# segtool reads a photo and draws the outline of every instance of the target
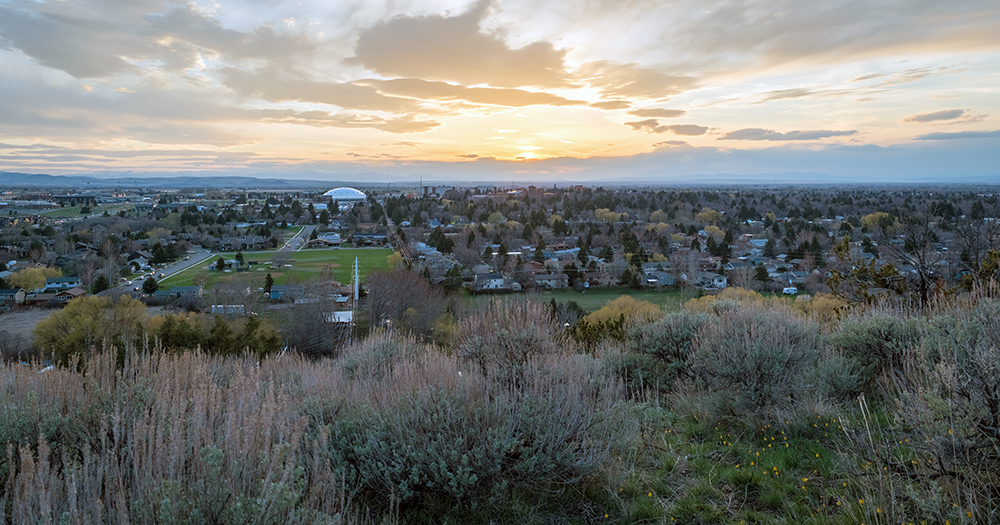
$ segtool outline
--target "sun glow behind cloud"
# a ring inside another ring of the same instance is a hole
[[[380,170],[410,166],[432,169],[435,163],[480,166],[486,161],[511,163],[511,170],[571,159],[614,160],[624,169],[642,164],[649,155],[729,158],[742,151],[769,151],[758,158],[799,158],[799,152],[835,152],[847,146],[922,148],[931,140],[941,152],[958,152],[958,143],[996,144],[1000,83],[1000,5],[985,1],[917,5],[903,0],[856,5],[769,0],[748,5],[695,2],[558,2],[433,0],[403,7],[369,2],[280,2],[256,7],[234,2],[177,5],[166,0],[129,4],[98,0],[72,4],[13,0],[0,4],[0,115],[0,169],[44,171],[239,169]],[[768,166],[747,164],[744,169],[770,170]],[[663,160],[664,171],[677,164]]]

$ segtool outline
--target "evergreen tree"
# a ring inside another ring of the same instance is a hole
[[[142,290],[144,294],[150,295],[154,294],[158,289],[159,286],[157,281],[152,277],[148,277],[144,282],[142,286]]]
[[[92,285],[91,290],[93,294],[97,294],[103,291],[110,289],[110,281],[103,273],[97,277]],[[6,288],[8,286],[2,286]]]

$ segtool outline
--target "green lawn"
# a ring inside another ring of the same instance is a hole
[[[669,290],[660,291],[650,290],[637,290],[626,288],[615,287],[613,288],[595,288],[589,289],[582,293],[571,288],[534,292],[533,296],[547,303],[554,299],[559,303],[567,303],[573,300],[586,311],[593,312],[599,309],[609,302],[623,295],[628,295],[640,300],[650,302],[662,307],[666,311],[679,310],[682,304],[690,298],[695,297],[694,292],[689,291]],[[469,300],[473,302],[490,301],[503,295],[470,295]]]
[[[329,266],[335,279],[345,284],[350,282],[353,263],[357,256],[362,283],[372,270],[388,270],[387,257],[393,252],[388,249],[363,249],[331,249],[288,252],[291,268],[271,269],[270,263],[275,251],[257,252],[244,252],[244,261],[256,261],[248,273],[263,282],[265,275],[270,272],[276,284],[286,284],[292,281],[301,283],[318,277],[325,267]],[[186,286],[194,284],[196,276],[202,274],[208,276],[208,283],[205,287],[210,288],[221,279],[231,279],[240,274],[234,271],[229,273],[207,270],[208,266],[221,255],[215,255],[176,275],[166,278],[161,282],[161,286]],[[236,254],[227,253],[221,256],[230,259]]]

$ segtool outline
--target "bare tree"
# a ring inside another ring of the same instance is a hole
[[[271,259],[271,265],[278,268],[282,267],[290,261],[291,257],[291,253],[286,250],[280,250],[273,253]]]
[[[81,282],[85,287],[89,288],[96,278],[98,273],[98,266],[99,260],[91,257],[89,257],[78,264],[77,273],[79,275]]]
[[[944,253],[938,250],[935,244],[939,242],[938,227],[933,217],[925,213],[909,215],[895,227],[894,232],[900,242],[893,242],[889,239],[881,239],[880,244],[893,259],[903,265],[904,273],[915,287],[922,305],[926,305],[935,281],[938,277],[938,265],[946,259]]]
[[[374,272],[368,276],[369,288],[367,299],[370,320],[373,325],[391,321],[392,325],[411,330],[419,334],[430,334],[434,322],[447,310],[447,304],[443,292],[433,287],[414,270],[399,269],[391,272]]]
[[[231,306],[239,306],[242,312],[237,312],[247,317],[256,312],[264,300],[264,293],[256,277],[245,274],[236,274],[233,278],[217,283],[211,292],[213,304]]]
[[[733,286],[750,290],[758,291],[762,288],[764,283],[754,278],[756,273],[754,267],[741,267],[726,273],[730,280],[730,284]]]
[[[292,305],[288,311],[288,321],[284,328],[287,344],[298,352],[311,357],[336,356],[340,348],[351,341],[354,334],[354,323],[337,322],[333,315],[336,305],[329,293],[309,293],[305,301]]]

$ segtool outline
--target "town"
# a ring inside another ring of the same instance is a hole
[[[935,294],[981,285],[995,274],[1000,240],[1000,204],[996,192],[981,189],[861,187],[610,188],[581,186],[469,187],[422,185],[409,188],[254,190],[7,190],[0,198],[0,312],[60,308],[81,296],[130,297],[146,304],[233,318],[264,314],[280,335],[282,348],[298,348],[312,355],[332,355],[340,345],[375,325],[393,324],[426,336],[455,316],[456,301],[428,300],[430,295],[549,294],[554,305],[586,296],[611,297],[657,292],[661,298],[715,294],[729,286],[804,300],[827,293],[849,303],[895,297],[923,303]],[[323,338],[297,338],[293,311],[326,320]],[[404,298],[394,292],[402,280],[426,282]],[[15,336],[4,343],[17,353],[26,351],[31,343]]]

